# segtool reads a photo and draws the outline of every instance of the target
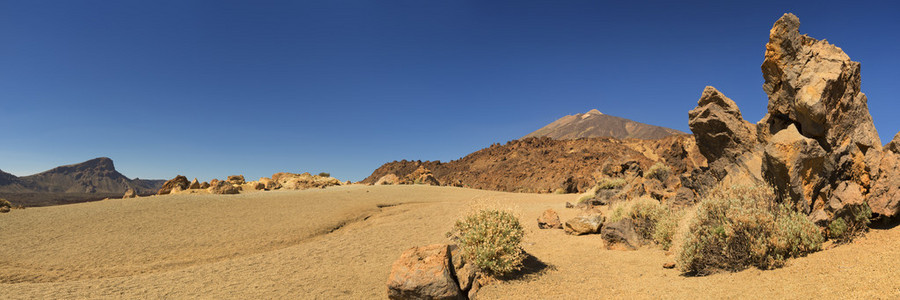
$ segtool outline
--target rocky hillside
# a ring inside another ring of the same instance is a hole
[[[152,180],[130,179],[116,171],[112,159],[102,157],[76,164],[61,166],[50,170],[29,176],[17,177],[11,174],[0,172],[0,197],[5,198],[18,205],[31,206],[41,206],[97,200],[109,197],[121,197],[127,190],[132,189],[138,194],[148,195],[153,194],[159,189],[164,181],[160,180]]]
[[[525,138],[532,137],[549,137],[555,139],[570,139],[600,137],[610,137],[620,139],[632,138],[637,139],[657,139],[667,137],[673,135],[686,134],[683,132],[668,128],[641,123],[619,117],[604,114],[595,109],[585,113],[565,116],[525,136]]]
[[[876,216],[890,218],[900,215],[900,153],[897,146],[900,142],[900,134],[883,148],[869,112],[866,95],[861,91],[860,63],[852,60],[838,46],[799,33],[800,21],[794,14],[785,14],[772,26],[762,66],[764,81],[763,89],[768,96],[767,114],[756,124],[744,120],[735,102],[713,87],[706,87],[695,109],[689,112],[689,125],[696,137],[700,152],[709,160],[709,168],[694,174],[688,180],[698,193],[718,182],[728,184],[757,182],[771,186],[778,196],[778,201],[788,204],[809,215],[811,220],[822,226],[853,211],[865,211],[866,204]]]
[[[481,189],[515,192],[554,192],[558,190],[568,192],[582,192],[592,187],[599,179],[607,176],[611,169],[621,168],[622,164],[633,164],[646,171],[656,162],[662,162],[672,167],[675,174],[688,173],[707,163],[696,148],[693,137],[689,135],[679,135],[656,140],[597,138],[566,140],[557,140],[546,137],[538,138],[525,138],[508,142],[504,145],[496,144],[451,162],[429,161],[397,161],[386,164],[377,169],[361,183],[376,184],[380,179],[394,177],[401,180],[421,169],[428,169],[440,185],[462,186]],[[415,182],[410,178],[409,183]]]

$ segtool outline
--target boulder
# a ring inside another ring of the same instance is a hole
[[[849,212],[851,207],[858,207],[866,203],[862,191],[862,187],[857,184],[852,182],[844,181],[839,184],[834,190],[829,198],[827,210],[831,212],[833,216],[840,216],[845,215]]]
[[[202,182],[200,185],[200,189],[206,189],[210,187],[210,183],[208,182]]]
[[[815,140],[802,136],[793,124],[774,135],[765,149],[762,167],[765,179],[775,190],[776,197],[781,201],[788,201],[800,211],[808,214],[813,207],[814,201],[821,201],[820,197],[824,196],[822,189],[828,185],[824,167],[826,152]]]
[[[243,175],[231,175],[227,177],[227,181],[235,185],[241,185],[245,183],[246,183],[245,179]]]
[[[765,59],[761,67],[765,81],[763,87],[769,99],[768,112],[758,125],[761,136],[770,136],[794,124],[802,135],[819,141],[827,152],[844,144],[856,144],[864,153],[873,148],[881,149],[881,143],[868,109],[866,95],[860,91],[860,63],[850,60],[849,56],[840,49],[824,40],[818,40],[799,33],[800,21],[795,15],[788,13],[777,20],[770,31],[769,41],[766,47]]]
[[[269,178],[265,177],[261,177],[258,182],[262,184],[263,184],[265,190],[272,190],[280,188],[280,184],[279,184],[275,181]]]
[[[593,215],[591,216],[580,216],[566,221],[565,226],[565,232],[569,234],[575,235],[592,234],[600,232],[600,230],[603,224],[604,218],[602,215]]]
[[[867,196],[867,202],[873,213],[877,214],[884,217],[891,218],[900,215],[900,156],[892,150],[885,152],[878,166],[878,177],[873,184],[870,192]]]
[[[137,197],[136,192],[132,189],[130,187],[124,194],[122,199],[133,198]]]
[[[632,221],[626,218],[618,221],[604,224],[600,233],[603,240],[605,241],[607,249],[634,250],[641,244],[641,240],[639,236],[636,232]]]
[[[170,194],[176,187],[178,191],[187,189],[190,183],[186,177],[178,174],[175,178],[169,180],[164,183],[162,188],[159,190],[157,194],[160,195]]]
[[[213,194],[238,194],[240,191],[240,187],[236,186],[229,182],[225,181],[217,181],[216,185],[208,187],[208,191]]]
[[[189,184],[188,189],[200,189],[200,184],[197,178],[196,178]]]
[[[734,101],[724,95],[712,86],[706,86],[698,102],[698,106],[689,112],[689,126],[695,137],[700,152],[707,160],[712,169],[721,169],[720,165],[734,164],[738,157],[753,149],[757,142],[756,129],[754,125],[743,119],[741,112]],[[715,174],[721,179],[726,174]]]
[[[420,184],[440,186],[440,182],[434,177],[431,170],[427,169],[424,165],[420,165],[417,169],[400,180],[400,184]]]
[[[450,248],[447,244],[436,244],[422,247],[413,247],[403,252],[398,260],[393,263],[387,283],[389,299],[459,299],[464,297],[453,274],[453,267]]]
[[[395,174],[387,174],[378,179],[375,183],[375,185],[395,185],[400,184],[400,178]]]
[[[547,209],[537,220],[540,229],[562,229],[563,227],[558,215],[555,211],[551,209]]]
[[[454,274],[456,277],[458,285],[463,294],[468,294],[470,298],[477,291],[478,287],[476,283],[476,280],[478,276],[478,268],[472,263],[467,261],[457,245],[450,245],[452,265],[454,269]]]
[[[265,190],[265,184],[262,183],[257,181],[250,181],[242,185],[242,190]]]

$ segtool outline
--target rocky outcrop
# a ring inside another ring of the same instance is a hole
[[[197,178],[196,178],[189,184],[188,189],[200,189],[201,187],[201,186]]]
[[[896,151],[900,149],[900,136],[883,148],[869,112],[866,95],[860,91],[860,64],[851,60],[841,49],[823,40],[818,40],[799,33],[799,19],[792,14],[785,14],[772,26],[761,70],[765,81],[763,88],[768,96],[767,114],[754,127],[742,119],[734,103],[709,86],[705,89],[696,109],[690,112],[690,126],[696,137],[699,149],[709,161],[709,168],[683,179],[683,185],[697,192],[714,184],[734,184],[762,176],[764,181],[775,189],[777,201],[789,203],[821,225],[827,224],[836,216],[844,214],[847,209],[868,203],[874,212],[883,216],[898,215],[898,191]],[[736,180],[732,174],[741,174]]]
[[[427,246],[410,248],[402,253],[399,259],[394,262],[387,282],[389,299],[464,299],[465,295],[458,285],[452,260],[450,247],[445,244],[436,244]]]
[[[128,189],[124,194],[122,198],[125,199],[138,197],[133,189]]]
[[[565,232],[572,235],[577,235],[592,234],[600,232],[600,230],[603,224],[604,218],[602,215],[594,215],[592,216],[579,216],[569,220],[565,224]]]
[[[328,177],[317,175],[312,175],[308,173],[297,174],[284,172],[272,174],[272,180],[275,181],[277,186],[280,186],[279,189],[298,190],[313,188],[324,188],[330,186],[336,186],[341,185],[341,181],[332,177]]]
[[[547,210],[543,212],[541,216],[537,220],[539,229],[563,229],[562,224],[558,215],[555,211],[551,209],[547,209]]]
[[[169,180],[164,183],[162,188],[158,191],[157,195],[164,195],[172,193],[173,190],[178,191],[185,190],[189,187],[190,183],[186,177],[178,174],[175,178]]]
[[[373,184],[377,185],[393,185],[400,184],[400,178],[395,174],[388,174],[381,177]]]

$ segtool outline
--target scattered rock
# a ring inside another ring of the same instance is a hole
[[[403,252],[398,260],[393,263],[387,283],[388,287],[388,298],[393,299],[459,299],[463,295],[453,275],[453,265],[451,261],[451,252],[449,246],[445,244],[436,244],[422,247],[413,247]]]
[[[573,208],[575,207],[572,203],[568,202],[565,203],[565,208]]]
[[[216,181],[216,185],[212,186],[212,184],[208,189],[208,191],[213,194],[239,194],[240,190],[239,186],[236,186],[229,182],[225,181]]]
[[[227,181],[235,185],[242,185],[247,182],[245,180],[245,179],[243,175],[231,175],[227,177]]]
[[[667,262],[663,264],[663,268],[666,269],[674,269],[676,266],[677,265],[673,262]]]
[[[163,195],[170,194],[173,190],[177,189],[179,191],[187,189],[190,183],[186,177],[178,174],[175,178],[169,180],[164,183],[162,188],[158,191],[157,195]]]
[[[537,219],[539,228],[542,229],[562,229],[563,227],[558,215],[553,209],[548,209]]]
[[[569,234],[576,235],[591,234],[600,232],[600,228],[603,226],[603,222],[604,218],[602,215],[595,215],[591,216],[580,216],[566,221],[565,226],[565,232]]]
[[[605,241],[607,249],[636,250],[641,243],[640,238],[636,232],[632,221],[626,218],[618,221],[604,224],[601,232],[601,238]]]
[[[131,198],[135,198],[137,196],[135,191],[132,189],[127,189],[123,196],[123,199]]]
[[[200,189],[200,185],[201,186],[197,178],[195,178],[189,185],[188,189]]]

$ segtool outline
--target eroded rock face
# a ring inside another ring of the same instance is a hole
[[[792,203],[802,212],[809,213],[815,199],[819,199],[823,188],[828,184],[824,177],[824,162],[826,153],[815,140],[802,136],[792,123],[787,129],[780,131],[772,137],[764,152],[763,171],[766,181],[775,189],[776,195],[780,201]]]
[[[189,188],[190,183],[186,177],[178,174],[175,178],[169,180],[164,183],[162,188],[158,191],[157,195],[165,195],[170,193],[174,190],[180,191]]]
[[[377,185],[395,185],[400,183],[400,180],[398,176],[394,174],[387,174],[378,179],[374,184]]]
[[[756,143],[756,129],[754,125],[743,119],[740,111],[734,101],[724,95],[713,87],[707,86],[704,90],[698,102],[698,106],[689,112],[689,126],[696,138],[698,147],[702,155],[707,158],[709,165],[734,163],[737,157],[753,149]]]
[[[123,196],[123,199],[134,198],[137,196],[135,191],[132,189],[127,189]]]
[[[759,124],[761,135],[770,136],[794,123],[802,135],[819,141],[827,151],[854,143],[865,153],[871,148],[881,148],[881,143],[869,112],[866,95],[860,91],[860,64],[850,60],[849,56],[840,49],[824,40],[818,40],[799,33],[799,20],[795,15],[787,13],[774,23],[766,49],[765,59],[761,67],[765,81],[763,87],[769,98],[768,113]]]
[[[878,166],[879,177],[874,183],[868,196],[867,201],[873,213],[890,218],[900,215],[900,155],[893,151],[885,151],[883,157]]]
[[[562,224],[557,213],[551,209],[547,209],[537,220],[539,228],[544,229],[563,229]]]
[[[451,251],[449,246],[445,244],[436,244],[422,247],[413,247],[403,252],[398,260],[393,263],[387,283],[388,287],[388,298],[393,299],[459,299],[463,295],[453,274],[453,265],[451,259]]]

